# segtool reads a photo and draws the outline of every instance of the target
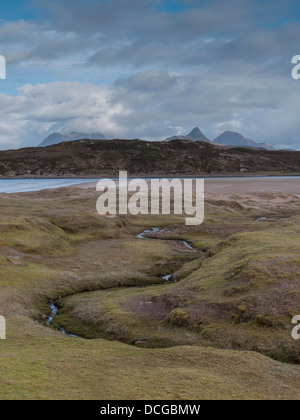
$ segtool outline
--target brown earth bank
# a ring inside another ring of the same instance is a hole
[[[237,174],[253,174],[257,173],[272,174],[300,174],[300,152],[256,150],[243,148],[236,148],[226,149],[199,141],[175,140],[168,142],[154,142],[138,140],[118,140],[81,140],[70,142],[66,142],[47,147],[23,148],[25,149],[0,151],[0,177],[56,177],[67,176],[71,177],[86,176],[117,176],[120,170],[126,170],[130,176],[176,176],[180,175],[191,176],[206,174],[216,175]]]

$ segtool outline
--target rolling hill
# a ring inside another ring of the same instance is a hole
[[[110,175],[115,177],[120,170],[127,170],[129,175],[140,176],[156,176],[161,175],[172,176],[176,175],[197,176],[204,174],[211,174],[272,173],[300,173],[300,152],[258,150],[242,147],[225,149],[221,147],[201,141],[174,140],[167,142],[156,142],[137,140],[80,140],[66,142],[46,147],[40,147],[0,151],[0,177],[59,177],[68,176],[73,177]]]

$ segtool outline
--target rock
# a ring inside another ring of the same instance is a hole
[[[23,263],[14,257],[9,257],[8,256],[7,261],[14,265],[23,266],[27,266],[25,265],[27,264]]]
[[[137,341],[133,341],[133,345],[142,345],[147,343],[147,341],[145,340],[135,340]]]

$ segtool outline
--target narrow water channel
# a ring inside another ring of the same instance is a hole
[[[155,239],[156,240],[165,240],[162,238],[157,238],[149,236],[149,235],[154,234],[161,232],[166,232],[170,231],[166,228],[158,228],[154,227],[150,230],[148,229],[141,233],[137,235],[137,238],[145,240]],[[48,304],[51,310],[51,314],[49,316],[46,321],[47,325],[50,325],[54,318],[57,316],[58,312],[58,308],[53,300],[51,300]],[[168,274],[161,277],[163,280],[165,284],[169,284],[174,283],[173,277],[173,273],[169,274]],[[187,248],[191,250],[194,250],[193,246],[186,241],[184,240],[180,240],[172,239],[172,241],[181,243],[182,244]],[[59,330],[65,335],[71,337],[80,338],[82,338],[76,335],[66,333],[66,331],[61,327],[59,327]]]

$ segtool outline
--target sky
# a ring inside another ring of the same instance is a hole
[[[0,81],[0,149],[11,149],[38,145],[45,137],[54,132],[66,133],[71,131],[103,133],[107,138],[140,138],[150,140],[160,140],[176,134],[186,134],[197,125],[209,139],[213,139],[226,130],[236,131],[258,142],[267,142],[278,148],[300,149],[300,81],[292,78],[292,56],[300,54],[300,2],[295,0],[55,0],[12,0],[0,3],[0,55],[5,56],[7,78]]]

